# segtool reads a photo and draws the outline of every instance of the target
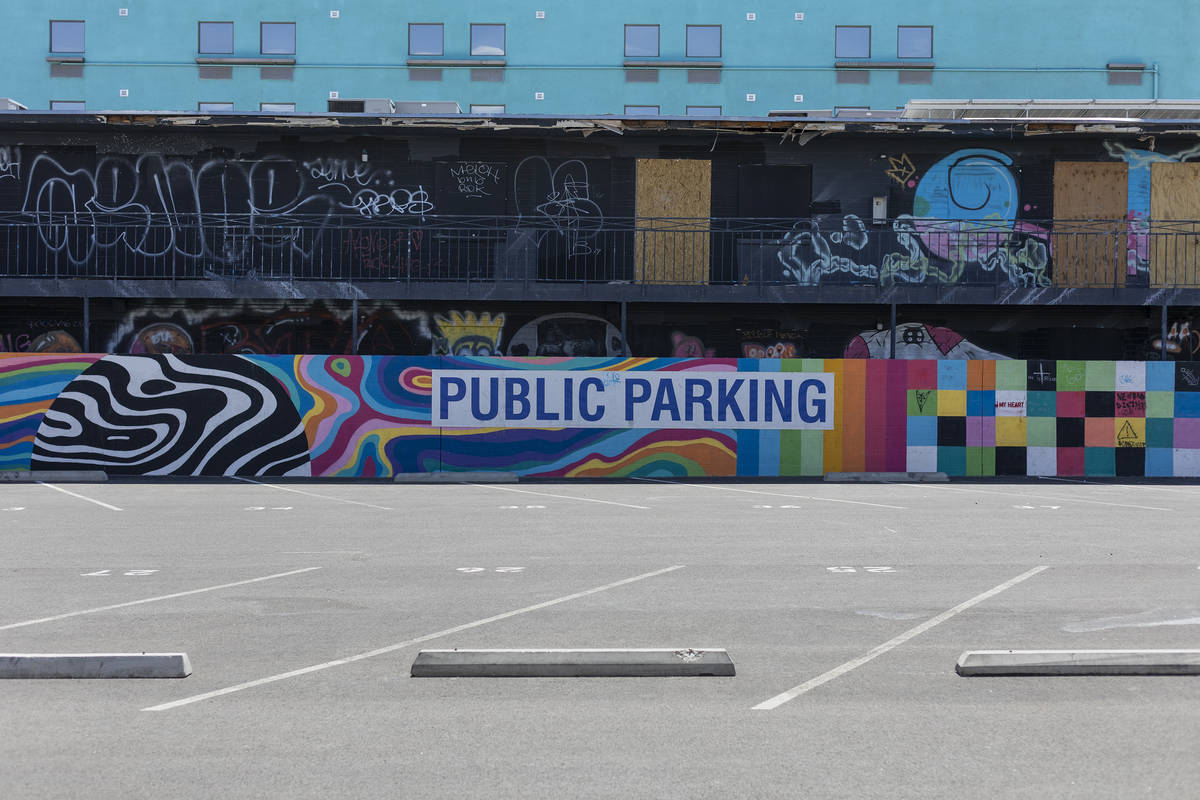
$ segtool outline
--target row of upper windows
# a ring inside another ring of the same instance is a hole
[[[624,53],[627,58],[657,58],[660,54],[660,26],[656,24],[626,24],[624,28]],[[296,22],[260,22],[260,52],[265,55],[294,55],[296,51]],[[232,54],[234,50],[234,23],[229,21],[200,21],[198,25],[198,52],[202,54]],[[718,58],[722,56],[722,27],[718,25],[686,25],[685,32],[687,57]],[[440,56],[444,54],[444,25],[440,23],[410,23],[408,33],[408,54],[414,56]],[[506,26],[502,24],[470,24],[470,52],[472,56],[497,57],[506,55]],[[871,26],[835,26],[835,58],[871,58]],[[83,53],[85,49],[85,22],[76,20],[50,20],[50,53]],[[897,26],[897,56],[901,58],[932,58],[933,26]]]
[[[871,26],[835,26],[835,58],[865,59],[871,57]],[[933,55],[933,26],[897,26],[897,57],[904,58],[931,59]]]

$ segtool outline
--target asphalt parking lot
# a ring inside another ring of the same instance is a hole
[[[1181,483],[1098,484],[1058,481],[859,485],[812,483],[627,482],[478,485],[231,481],[0,484],[0,653],[188,652],[195,672],[179,680],[0,680],[0,784],[11,797],[832,797],[1190,797],[1200,785],[1200,677],[961,678],[953,667],[963,650],[1197,648],[1200,619],[1200,548],[1192,521],[1200,486]],[[408,670],[421,648],[727,648],[738,670],[734,678],[413,679]]]

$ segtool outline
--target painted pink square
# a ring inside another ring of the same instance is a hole
[[[1079,447],[1059,447],[1057,451],[1057,475],[1062,476],[1068,476],[1085,475],[1085,448]]]
[[[1057,391],[1057,406],[1056,408],[1058,417],[1085,417],[1085,392],[1079,391]]]
[[[1200,449],[1200,419],[1192,418],[1175,418],[1174,425],[1173,447],[1179,449]]]
[[[937,389],[937,362],[933,360],[914,360],[908,362],[907,388],[916,390]]]

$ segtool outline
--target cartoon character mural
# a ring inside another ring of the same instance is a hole
[[[1179,360],[1196,360],[1200,350],[1200,330],[1192,330],[1191,320],[1176,320],[1169,328],[1165,341],[1161,335],[1152,338],[1149,348],[1149,358],[1161,358],[1164,350],[1168,358]]]
[[[500,354],[500,340],[505,321],[505,314],[498,314],[493,318],[489,312],[478,315],[471,311],[463,312],[451,311],[448,318],[439,315],[435,317],[437,332],[434,338],[433,355],[464,355],[487,356]]]
[[[1009,356],[989,351],[967,340],[960,334],[948,328],[918,323],[907,323],[896,326],[896,346],[895,359],[935,359],[958,360],[982,359],[1010,360]],[[844,358],[864,358],[885,359],[889,357],[892,339],[891,329],[865,331],[853,337],[845,347]]]
[[[690,358],[701,357],[710,358],[714,356],[716,349],[706,347],[700,337],[688,335],[680,331],[673,331],[671,335],[671,357]]]
[[[542,316],[522,326],[509,340],[506,352],[510,356],[569,357],[610,357],[627,355],[626,345],[619,329],[605,319],[590,315],[570,313],[560,313]]]

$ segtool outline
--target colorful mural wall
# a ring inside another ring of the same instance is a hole
[[[112,474],[382,477],[398,473],[443,470],[500,470],[541,477],[722,476],[813,476],[842,471],[943,471],[953,475],[1200,476],[1200,362],[970,360],[541,358],[176,355],[13,355],[0,355],[0,469],[103,469]],[[829,373],[834,376],[833,430],[608,429],[446,429],[430,426],[433,369],[554,370]]]

